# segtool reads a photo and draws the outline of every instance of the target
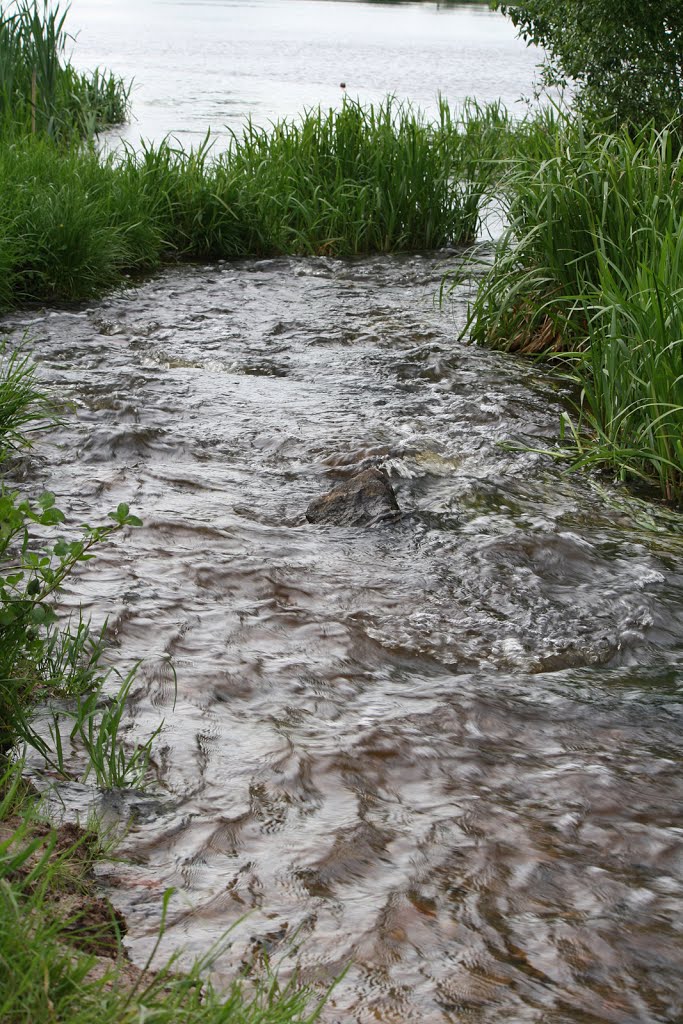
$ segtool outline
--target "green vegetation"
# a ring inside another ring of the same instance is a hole
[[[20,349],[9,351],[0,345],[0,463],[10,456],[16,454],[29,445],[31,435],[47,423],[47,419],[53,412],[47,396],[39,387],[35,379],[34,368],[28,355]]]
[[[68,38],[65,28],[66,9],[61,12],[58,5],[51,7],[47,0],[16,0],[0,9],[0,135],[6,139],[9,134],[44,134],[54,139],[89,136],[103,127],[124,121],[127,113],[129,90],[119,78],[97,70],[90,74],[80,74],[64,58]]]
[[[139,753],[123,754],[116,739],[122,711],[117,714],[117,703],[103,708],[103,692],[110,673],[100,666],[103,650],[102,637],[93,636],[87,622],[59,626],[53,599],[76,566],[93,557],[93,550],[116,532],[141,523],[123,504],[110,514],[111,523],[95,527],[84,525],[75,537],[64,536],[65,517],[49,491],[32,501],[0,479],[0,758],[5,758],[19,739],[31,744],[52,764],[48,745],[34,731],[30,723],[33,706],[57,696],[74,699],[72,739],[81,738],[81,745],[98,757],[94,763],[100,785],[116,786],[129,776],[138,777],[145,766],[145,746]],[[37,386],[31,366],[17,353],[0,360],[0,395],[5,399],[0,420],[0,443],[7,459],[11,452],[27,446],[30,425],[45,426],[45,415],[50,413],[47,399]],[[56,749],[61,774],[68,775],[59,736]],[[55,721],[55,735],[60,735]]]
[[[662,496],[678,505],[683,499],[683,245],[681,119],[683,112],[683,24],[676,3],[660,0],[656,3],[624,5],[608,0],[587,4],[571,0],[531,0],[517,4],[492,4],[508,13],[524,38],[547,47],[546,79],[553,84],[570,76],[579,88],[574,110],[561,115],[546,111],[514,129],[500,146],[497,192],[505,211],[507,227],[490,258],[471,307],[468,329],[474,341],[528,354],[549,354],[578,387],[575,417],[566,416],[562,427],[563,445],[555,454],[571,458],[574,466],[602,465],[656,488]]]
[[[509,226],[495,247],[493,264],[481,280],[471,310],[469,329],[475,341],[525,353],[562,353],[562,363],[580,386],[579,422],[569,435],[579,447],[579,462],[612,465],[622,473],[655,482],[665,497],[679,501],[683,493],[683,216],[680,199],[683,182],[683,161],[670,132],[650,128],[603,135],[587,133],[581,121],[544,117],[526,129],[520,156],[512,162],[500,185]]]
[[[41,820],[36,799],[28,796],[19,774],[20,766],[12,766],[0,774],[0,920],[0,1019],[5,1024],[98,1024],[102,1021],[133,1024],[145,1021],[173,1024],[313,1024],[319,1010],[306,992],[294,982],[282,987],[265,971],[263,981],[235,982],[227,993],[218,994],[205,976],[222,948],[220,944],[188,971],[177,973],[175,959],[152,969],[152,958],[141,971],[125,960],[121,945],[122,920],[96,894],[88,873],[99,854],[97,837],[68,826],[55,830]],[[169,893],[164,902],[164,917],[168,906]]]
[[[545,78],[548,83],[562,85],[571,79],[577,91],[575,104],[584,115],[610,122],[612,127],[626,121],[641,125],[651,120],[660,128],[680,121],[683,111],[683,17],[680,0],[635,0],[625,3],[621,0],[528,0],[510,3],[492,0],[491,6],[508,14],[526,41],[538,44],[546,51]]]
[[[93,149],[55,147],[49,139],[29,137],[0,151],[0,307],[33,300],[70,300],[88,297],[118,282],[123,272],[150,269],[170,260],[227,258],[280,254],[320,254],[348,256],[377,251],[433,248],[474,238],[478,217],[481,165],[463,123],[455,121],[444,104],[439,124],[426,124],[417,112],[390,103],[364,108],[348,100],[339,112],[310,111],[299,121],[277,123],[270,132],[248,124],[226,152],[213,158],[208,144],[188,154],[167,144],[103,160]]]

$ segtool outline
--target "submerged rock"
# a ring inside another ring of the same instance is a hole
[[[370,468],[351,477],[328,492],[310,503],[306,511],[306,518],[311,523],[349,527],[369,525],[384,520],[396,517],[400,511],[396,497],[386,472],[378,468]]]

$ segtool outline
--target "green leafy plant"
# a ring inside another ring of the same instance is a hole
[[[81,621],[75,633],[59,630],[52,598],[77,565],[94,557],[93,549],[119,530],[141,524],[124,503],[110,514],[111,524],[94,527],[84,523],[80,537],[71,541],[60,536],[47,545],[34,534],[35,528],[51,529],[64,524],[64,513],[56,506],[54,494],[46,491],[35,504],[17,493],[0,487],[0,678],[0,751],[10,748],[18,734],[27,738],[25,711],[38,699],[51,691],[70,692],[77,680],[80,685],[91,681],[99,656],[97,643],[92,644],[88,627]],[[46,674],[46,668],[57,669],[57,675]]]
[[[576,99],[583,113],[599,119],[609,119],[616,125],[626,120],[638,126],[653,120],[660,128],[683,117],[683,21],[679,0],[651,0],[625,3],[619,0],[526,0],[511,3],[493,0],[492,6],[510,16],[525,41],[541,45],[546,53],[545,76],[550,84],[564,84],[571,79],[578,92]]]

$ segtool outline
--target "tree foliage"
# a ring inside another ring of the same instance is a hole
[[[579,107],[590,114],[640,124],[652,119],[659,125],[681,119],[683,113],[683,0],[531,0],[521,3],[509,3],[493,0],[492,6],[509,16],[526,42],[540,44],[548,53],[544,77],[550,84],[575,83]]]

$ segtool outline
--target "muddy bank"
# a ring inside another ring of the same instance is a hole
[[[121,941],[127,930],[125,918],[100,891],[95,880],[93,868],[99,857],[99,840],[94,832],[87,832],[71,822],[55,826],[36,820],[27,825],[20,816],[12,816],[0,822],[0,842],[4,847],[4,855],[17,865],[6,874],[7,882],[27,895],[33,894],[40,886],[46,918],[57,925],[62,940],[81,952],[91,954],[105,961],[105,966],[112,966],[109,961],[118,959],[122,951]],[[138,973],[131,965],[132,973]]]

